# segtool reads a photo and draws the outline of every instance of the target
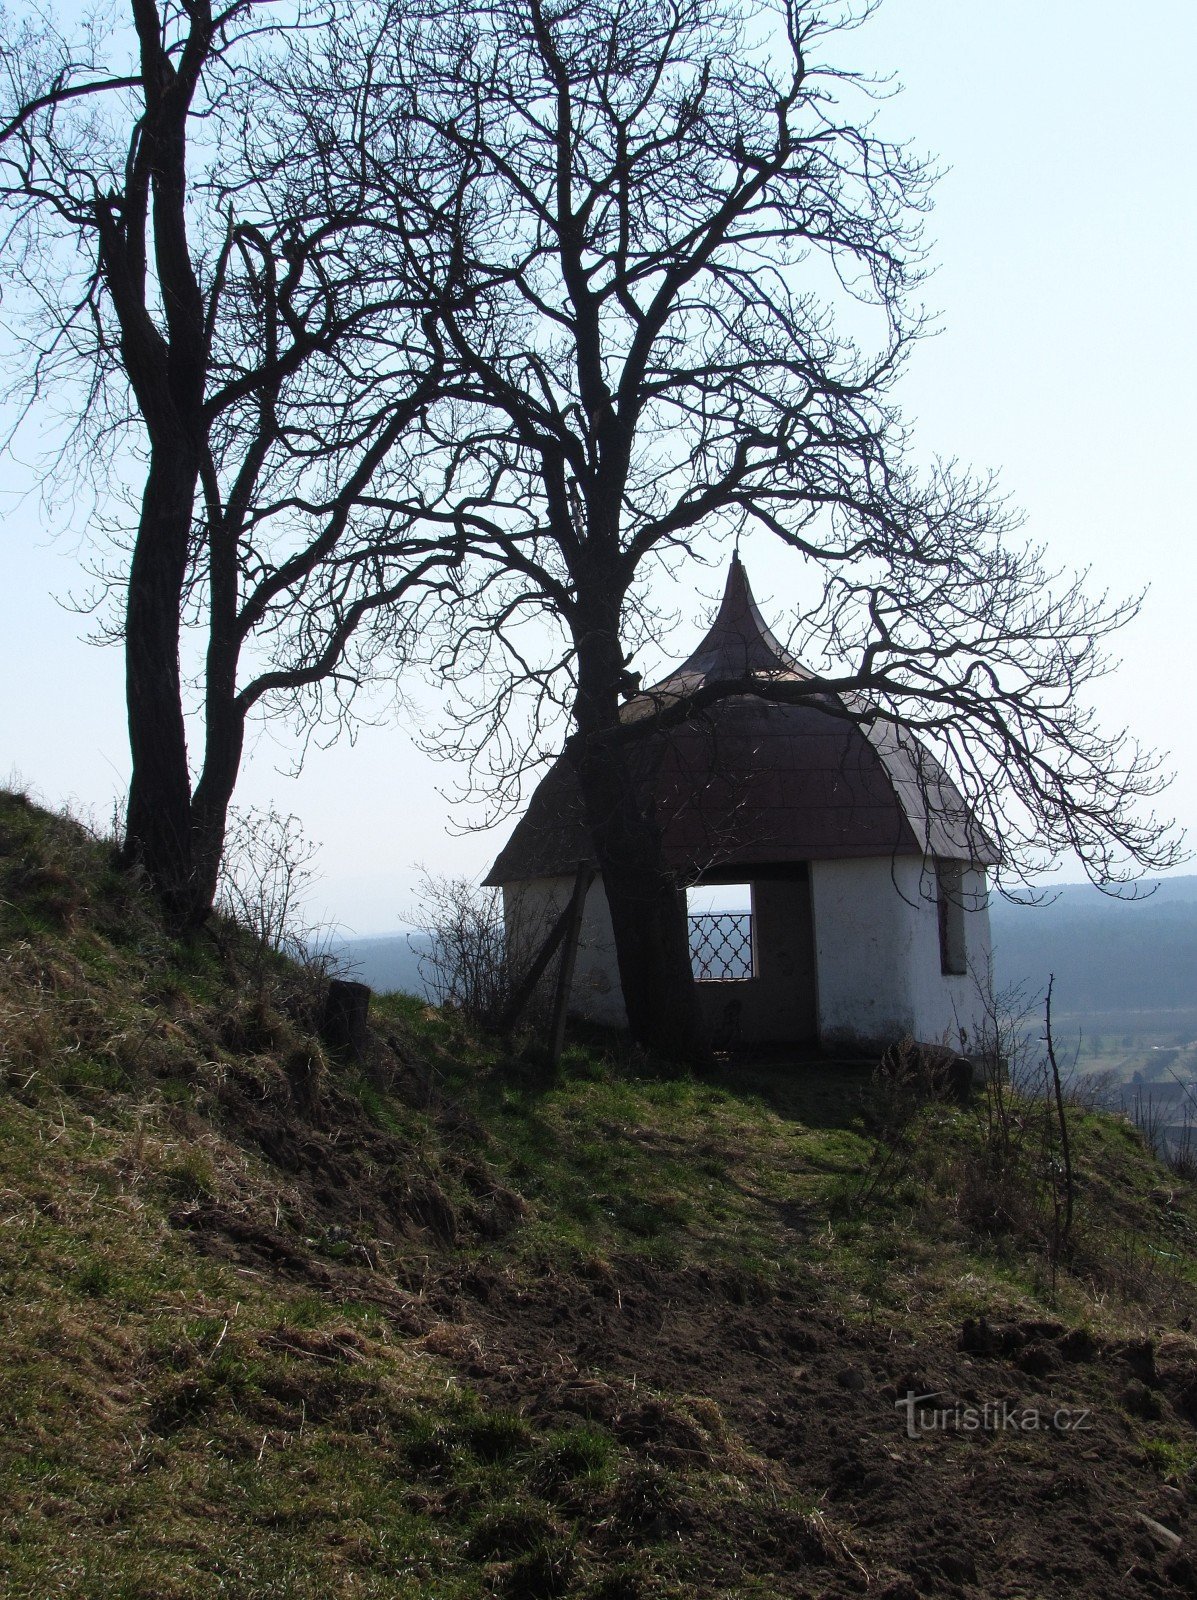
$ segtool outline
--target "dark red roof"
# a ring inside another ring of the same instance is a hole
[[[656,811],[666,863],[686,881],[732,868],[884,854],[916,854],[993,864],[998,857],[945,772],[908,732],[886,723],[861,724],[851,719],[842,700],[823,694],[820,704],[784,705],[754,696],[731,697],[668,732],[649,735],[629,753],[642,803]],[[689,694],[704,682],[751,675],[793,682],[812,677],[776,640],[759,613],[740,560],[734,555],[719,613],[706,637],[678,671],[624,708],[630,720],[673,696]],[[546,774],[486,881],[492,884],[569,874],[593,856],[574,771],[564,756]]]

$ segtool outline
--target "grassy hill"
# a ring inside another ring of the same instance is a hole
[[[1058,1249],[1058,1172],[1039,1110],[1001,1094],[961,1107],[832,1063],[733,1066],[687,1077],[609,1041],[574,1042],[551,1078],[531,1047],[505,1046],[409,997],[378,1002],[367,1060],[338,1061],[315,1032],[321,983],[219,924],[187,944],[168,938],[141,892],[80,829],[9,794],[0,801],[0,1592],[16,1597],[537,1597],[654,1600],[658,1597],[1163,1595],[1197,1592],[1190,1541],[1197,1529],[1197,1198],[1121,1120],[1072,1108],[1076,1219],[1068,1249]],[[904,1397],[936,1396],[908,1431]],[[967,1426],[992,1405],[1001,1425]]]

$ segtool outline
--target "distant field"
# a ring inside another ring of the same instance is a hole
[[[1121,1080],[1131,1080],[1137,1073],[1143,1082],[1171,1081],[1172,1072],[1187,1080],[1197,1077],[1197,1007],[1166,1009],[1115,1009],[1104,1011],[1058,1013],[1052,1018],[1057,1045],[1082,1071],[1111,1073]]]
[[[1109,1079],[1115,1085],[1165,1087],[1171,1096],[1178,1079],[1187,1084],[1197,1084],[1197,1007],[1170,1008],[1121,1008],[1063,1011],[1053,1008],[1053,1035],[1060,1065],[1069,1076]],[[1027,1015],[1023,1028],[1033,1053],[1042,1034],[1043,1011],[1041,999]]]

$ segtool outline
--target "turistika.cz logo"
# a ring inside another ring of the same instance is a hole
[[[988,1401],[978,1405],[968,1405],[958,1402],[948,1406],[935,1406],[931,1403],[948,1397],[943,1390],[920,1395],[909,1390],[905,1398],[895,1401],[895,1409],[906,1412],[906,1435],[912,1439],[931,1432],[1073,1432],[1086,1431],[1092,1427],[1091,1409],[1062,1407],[1049,1410],[1014,1404],[1008,1401]]]

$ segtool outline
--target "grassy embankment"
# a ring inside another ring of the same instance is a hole
[[[0,805],[0,1588],[14,1597],[71,1596],[620,1596],[1025,1593],[1075,1577],[1090,1593],[1165,1592],[1192,1579],[1186,1555],[1141,1519],[1185,1527],[1197,1457],[1197,1346],[1188,1334],[1197,1303],[1197,1196],[1162,1170],[1123,1121],[1072,1112],[1077,1222],[1066,1252],[1051,1249],[1052,1173],[1038,1163],[1039,1121],[1014,1106],[1005,1164],[996,1158],[991,1108],[933,1103],[886,1114],[868,1074],[831,1066],[726,1069],[685,1077],[614,1045],[574,1044],[551,1082],[527,1057],[411,1000],[377,1004],[371,1060],[354,1067],[333,1059],[312,1030],[316,981],[220,927],[186,944],[168,938],[141,892],[78,827],[8,794]],[[1094,1408],[1099,1428],[1089,1439],[904,1437],[893,1404],[911,1386],[961,1396],[1015,1395]]]

